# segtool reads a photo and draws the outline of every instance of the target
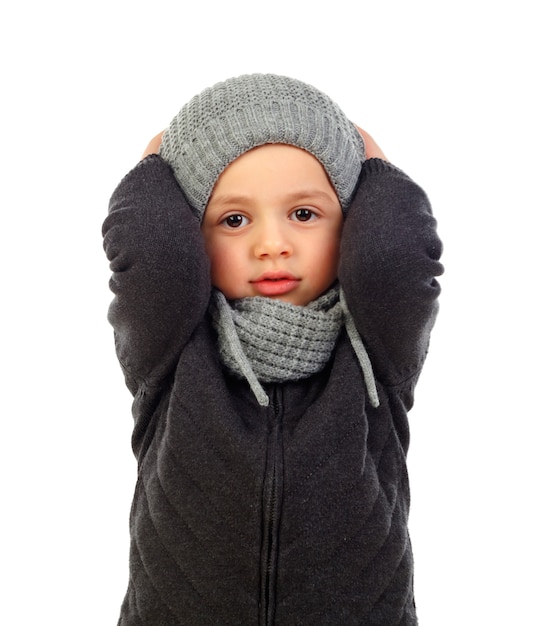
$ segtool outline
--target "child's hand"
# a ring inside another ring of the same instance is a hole
[[[159,152],[159,148],[162,140],[163,132],[165,131],[162,131],[154,137],[149,143],[144,152],[142,156],[142,159],[151,154],[155,154]]]
[[[369,134],[358,126],[356,125],[357,128],[364,140],[365,144],[366,159],[379,158],[385,161],[389,161],[388,160],[380,148]]]

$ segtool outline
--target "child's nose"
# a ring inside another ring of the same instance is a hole
[[[255,255],[259,258],[286,256],[292,255],[292,246],[284,229],[277,224],[267,223],[257,233],[257,237],[255,245]]]

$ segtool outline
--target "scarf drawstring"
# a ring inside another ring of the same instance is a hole
[[[234,320],[232,310],[225,297],[220,291],[214,289],[213,298],[213,306],[217,316],[217,326],[236,366],[235,373],[243,376],[247,381],[258,402],[262,406],[266,406],[270,403],[268,396],[261,384],[242,346]],[[343,322],[351,344],[359,362],[363,375],[366,389],[371,403],[373,407],[379,407],[379,399],[370,360],[356,327],[348,307],[344,293],[340,288],[339,293],[340,306],[342,310]],[[228,367],[233,371],[234,367]]]
[[[230,308],[223,294],[219,290],[214,290],[214,297],[216,300],[216,306],[220,319],[220,324],[224,331],[226,340],[231,351],[232,355],[239,366],[243,375],[248,382],[258,402],[262,406],[267,406],[270,402],[267,394],[261,385],[254,372],[251,365],[244,352],[241,343],[239,339]]]

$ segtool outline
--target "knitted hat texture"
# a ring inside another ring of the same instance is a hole
[[[204,90],[183,106],[164,132],[159,153],[171,166],[178,182],[199,219],[201,220],[216,181],[224,169],[239,156],[252,148],[266,144],[277,143],[292,145],[306,150],[321,162],[336,192],[343,210],[348,208],[359,177],[365,154],[363,139],[355,126],[329,97],[314,87],[292,78],[270,74],[252,74],[229,79]]]

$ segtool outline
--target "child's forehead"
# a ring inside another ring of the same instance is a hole
[[[305,181],[309,179],[326,178],[328,181],[328,175],[322,163],[311,153],[299,147],[288,144],[278,143],[267,143],[253,148],[244,152],[228,164],[219,174],[216,185],[223,179],[234,179],[243,184],[252,185],[256,182],[249,174],[269,175],[284,179],[288,182]]]
[[[291,204],[308,201],[340,205],[336,192],[322,164],[315,156],[300,148],[291,145],[276,143],[256,147],[242,154],[225,168],[220,175],[213,189],[207,206],[212,204],[217,209],[230,205],[244,206],[263,201],[270,201],[274,204],[282,203]]]

